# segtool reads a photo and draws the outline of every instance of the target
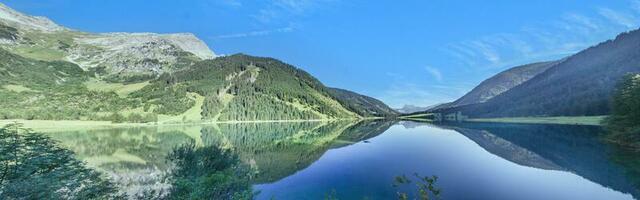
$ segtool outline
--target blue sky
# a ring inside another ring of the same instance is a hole
[[[380,99],[394,107],[410,104],[423,106],[454,100],[461,96],[483,80],[509,67],[531,62],[557,59],[611,38],[622,32],[638,28],[640,21],[640,0],[548,0],[526,1],[500,0],[438,0],[406,1],[324,0],[197,0],[190,1],[158,0],[153,1],[131,0],[1,0],[7,5],[28,14],[45,16],[64,26],[88,32],[157,32],[161,33],[192,32],[207,43],[216,54],[246,53],[251,55],[274,57],[310,72],[328,86],[348,89]]]

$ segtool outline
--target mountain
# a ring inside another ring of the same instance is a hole
[[[189,33],[167,34],[143,33],[103,33],[97,34],[78,31],[63,27],[44,17],[36,17],[23,14],[0,3],[0,47],[22,56],[33,59],[50,61],[57,60],[68,61],[76,64],[85,70],[115,81],[128,81],[153,78],[162,73],[175,70],[191,65],[197,61],[215,58],[216,56],[205,43]]]
[[[109,75],[114,75],[117,77],[128,77],[132,75],[139,75],[156,76],[164,72],[174,71],[182,67],[191,65],[197,61],[214,58],[215,54],[208,48],[206,44],[190,33],[166,34],[144,33],[107,33],[105,34],[81,35],[75,36],[73,43],[69,44],[72,47],[65,51],[65,58],[69,61],[77,64],[85,69],[89,69],[97,72],[100,76]]]
[[[573,55],[553,65],[543,72],[524,82],[492,98],[484,103],[468,105],[437,110],[437,112],[449,113],[459,111],[471,117],[508,117],[531,116],[568,116],[605,115],[610,113],[610,104],[615,85],[626,74],[640,72],[640,29],[618,35],[615,39],[604,42]]]
[[[336,88],[328,88],[330,94],[338,100],[343,105],[351,110],[353,110],[357,113],[362,116],[372,117],[377,116],[391,116],[398,115],[398,112],[393,109],[389,107],[381,101],[374,98],[358,94],[354,92],[342,89]]]
[[[21,29],[26,30],[38,31],[43,32],[53,32],[69,30],[65,28],[56,24],[52,21],[46,17],[34,16],[29,16],[14,10],[1,3],[0,4],[0,20],[1,20],[8,25]]]
[[[0,96],[4,97],[0,105],[0,118],[9,119],[69,119],[150,122],[156,121],[170,123],[174,122],[223,121],[278,120],[356,118],[368,116],[381,116],[383,111],[392,112],[387,106],[376,100],[353,93],[342,93],[336,97],[336,90],[328,88],[304,71],[274,59],[255,57],[241,54],[196,62],[194,65],[171,73],[163,73],[157,78],[148,81],[124,84],[105,81],[75,64],[62,61],[40,61],[13,54],[4,50],[0,50],[0,86]]]
[[[62,27],[43,17],[34,17],[22,14],[0,4],[0,68],[0,119],[92,120],[105,120],[119,122],[153,122],[170,123],[212,121],[292,120],[313,119],[322,120],[394,115],[396,113],[378,100],[344,90],[325,87],[321,82],[303,70],[277,60],[240,54],[229,56],[217,56],[201,41],[192,34],[116,33],[95,34],[77,31]]]
[[[437,106],[437,105],[425,107],[423,107],[412,105],[405,105],[401,108],[396,109],[396,111],[403,114],[407,114],[411,113],[420,112],[428,110]]]
[[[149,102],[151,109],[166,114],[177,114],[185,112],[194,105],[201,105],[202,119],[221,120],[255,120],[316,119],[354,118],[360,116],[345,107],[333,97],[325,86],[306,72],[287,64],[271,58],[256,57],[240,54],[231,56],[221,57],[211,60],[202,61],[189,68],[171,73],[164,74],[139,91],[132,93],[133,97],[141,98],[145,102]]]
[[[558,63],[559,62],[542,62],[540,63],[536,63],[515,67],[502,72],[482,82],[471,91],[452,103],[450,106],[455,107],[472,104],[483,103],[500,94],[511,89],[512,88],[525,82],[548,69],[549,68]]]
[[[453,102],[444,103],[433,106],[426,109],[408,113],[433,112],[440,112],[443,110],[449,110],[458,107],[468,105],[483,103],[525,82],[560,62],[561,61],[552,61],[550,62],[543,62],[530,64],[514,67],[499,73],[482,82],[472,90],[460,98]]]

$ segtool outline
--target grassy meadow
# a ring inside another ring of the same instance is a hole
[[[602,125],[603,121],[607,116],[560,116],[556,117],[524,117],[502,118],[480,118],[468,119],[465,121],[474,122],[488,122],[511,123],[516,123],[539,124],[556,124],[579,125],[596,125],[598,126]]]

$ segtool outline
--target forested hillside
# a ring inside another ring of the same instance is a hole
[[[560,116],[605,115],[610,113],[610,104],[615,85],[625,74],[640,72],[640,29],[619,35],[615,40],[607,41],[571,56],[566,59],[527,81],[499,95],[484,103],[444,109],[436,111],[446,113],[460,111],[464,114],[473,117],[505,117],[528,116]]]
[[[353,118],[394,115],[393,111],[381,102],[372,98],[349,92],[335,92],[304,71],[275,59],[254,57],[241,54],[219,58],[201,41],[192,34],[116,33],[87,33],[63,27],[44,17],[36,17],[23,14],[0,3],[0,97],[0,119],[87,120],[105,120],[117,122],[151,122],[172,123],[214,121],[290,120]]]
[[[92,120],[107,120],[119,122],[169,122],[281,120],[353,118],[375,116],[387,116],[393,114],[387,106],[376,100],[353,93],[347,93],[355,98],[347,98],[324,86],[316,79],[304,71],[274,59],[254,57],[241,54],[197,62],[192,66],[170,73],[166,73],[153,80],[125,84],[106,81],[74,64],[60,61],[38,61],[0,50],[0,59],[5,61],[0,64],[0,93],[3,97],[0,107],[0,117],[4,119],[43,119],[52,120],[69,119]]]
[[[239,54],[200,62],[190,68],[173,73],[165,74],[153,81],[147,86],[131,95],[137,97],[148,103],[146,111],[153,110],[161,114],[178,114],[184,112],[196,103],[188,97],[187,93],[194,93],[200,96],[204,97],[201,114],[203,119],[212,120],[269,120],[355,118],[359,115],[345,108],[329,94],[328,90],[317,80],[304,71],[271,58],[261,58]]]
[[[328,88],[331,95],[337,99],[340,103],[350,110],[354,111],[358,114],[362,116],[372,117],[379,116],[392,116],[399,115],[397,111],[389,107],[385,104],[379,100],[366,96],[358,94],[354,92],[342,89],[336,88]]]

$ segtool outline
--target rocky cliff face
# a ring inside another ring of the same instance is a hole
[[[72,62],[89,71],[96,71],[97,75],[106,77],[139,76],[154,76],[192,64],[196,61],[215,58],[216,56],[203,41],[199,40],[196,36],[190,33],[165,34],[147,33],[105,33],[97,34],[75,31],[56,24],[52,21],[44,17],[29,16],[14,10],[0,3],[0,46],[22,56],[43,60],[63,60]]]
[[[189,64],[189,61],[193,61],[216,58],[215,54],[200,40],[190,33],[170,34],[140,33],[106,33],[108,34],[88,35],[73,38],[76,45],[72,48],[67,57],[68,60],[77,64],[86,69],[98,67],[104,67],[108,73],[130,73],[157,74],[174,69],[181,64]]]

